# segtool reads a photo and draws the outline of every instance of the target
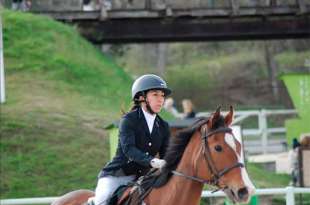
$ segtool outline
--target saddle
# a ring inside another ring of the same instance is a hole
[[[111,205],[118,205],[116,204],[125,205],[142,205],[143,203],[144,198],[150,193],[153,188],[157,188],[165,184],[168,180],[168,174],[164,173],[161,173],[160,170],[156,169],[151,169],[146,175],[139,177],[137,181],[133,182],[130,182],[129,184],[121,186],[114,192],[108,204]]]

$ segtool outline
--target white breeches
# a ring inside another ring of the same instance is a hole
[[[126,185],[129,182],[134,180],[135,178],[135,176],[131,176],[121,176],[117,177],[113,176],[106,176],[99,179],[97,185],[95,192],[95,200],[94,198],[95,205],[107,205],[107,203],[109,199],[117,188],[122,185]]]

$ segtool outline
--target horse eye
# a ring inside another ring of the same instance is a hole
[[[214,147],[217,152],[221,152],[222,151],[222,147],[219,145],[217,145]]]

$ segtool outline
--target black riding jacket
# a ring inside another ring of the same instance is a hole
[[[103,168],[99,174],[99,178],[108,175],[116,176],[129,175],[133,175],[140,176],[145,174],[150,168],[150,162],[158,153],[160,158],[163,158],[165,152],[168,145],[170,134],[169,126],[167,122],[157,115],[154,122],[152,133],[150,134],[148,126],[141,107],[124,115],[119,124],[119,139],[116,154],[112,160]]]

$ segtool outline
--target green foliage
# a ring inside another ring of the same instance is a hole
[[[222,54],[215,57],[214,54],[206,55],[207,54],[194,55],[183,62],[177,63],[168,67],[166,77],[169,84],[173,90],[173,96],[175,96],[176,101],[180,102],[184,98],[188,98],[192,99],[197,108],[211,109],[215,109],[218,105],[227,106],[234,102],[228,99],[231,95],[230,91],[234,91],[235,87],[242,84],[244,90],[252,90],[252,86],[256,86],[255,82],[260,78],[264,78],[266,74],[256,67],[262,67],[259,51],[245,51],[247,50],[227,55]],[[242,106],[242,103],[238,103],[238,106]],[[252,80],[244,80],[248,78]],[[238,93],[237,95],[242,95]]]
[[[278,63],[280,68],[283,70],[287,70],[289,68],[299,68],[305,66],[307,60],[310,61],[310,51],[304,51],[300,52],[292,51],[287,51],[289,52],[284,52],[276,56],[275,59]]]
[[[310,45],[307,39],[293,40],[253,41],[200,42],[190,43],[175,43],[167,45],[166,65],[164,76],[173,90],[173,97],[179,108],[182,99],[187,98],[192,99],[198,111],[212,110],[219,105],[225,105],[232,104],[239,108],[246,109],[277,108],[291,108],[290,100],[282,83],[279,79],[275,79],[283,72],[289,71],[294,72],[296,67],[303,67],[309,60],[309,51]],[[158,73],[158,44],[139,44],[137,45],[131,45],[125,54],[117,60],[129,71],[137,75],[147,72]],[[275,64],[273,72],[270,66]]]

